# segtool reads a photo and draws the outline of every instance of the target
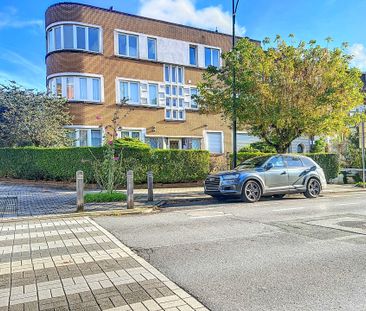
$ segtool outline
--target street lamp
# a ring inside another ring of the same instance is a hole
[[[233,108],[232,106],[233,114],[232,124],[233,132],[233,167],[235,168],[237,165],[237,113],[236,108],[237,110],[236,103],[236,77],[235,66],[233,66],[232,74],[233,76],[232,88],[232,92]],[[235,23],[236,13],[239,1],[240,0],[232,0],[232,51],[234,51],[235,45]]]

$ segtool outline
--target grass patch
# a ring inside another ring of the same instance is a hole
[[[360,182],[358,182],[354,185],[357,187],[361,187],[361,188],[365,186],[366,188],[366,183]]]
[[[85,203],[93,203],[112,202],[124,201],[128,198],[127,197],[124,193],[118,192],[109,193],[105,192],[97,192],[95,193],[88,193],[84,195],[84,199]]]

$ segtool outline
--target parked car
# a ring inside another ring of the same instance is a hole
[[[283,198],[286,194],[295,193],[302,193],[308,198],[317,198],[326,186],[326,179],[322,168],[310,158],[305,156],[299,155],[278,154],[278,155],[256,157],[245,161],[239,165],[233,170],[210,175],[206,179],[204,185],[205,193],[215,198],[236,197],[240,197],[243,201],[252,203],[257,201],[263,196],[273,196],[277,198]]]

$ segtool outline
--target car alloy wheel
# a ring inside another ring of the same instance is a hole
[[[261,195],[261,188],[258,182],[254,181],[255,180],[251,180],[246,182],[243,189],[242,196],[243,201],[252,203],[256,202],[260,199]]]
[[[315,178],[311,178],[308,183],[307,188],[305,194],[306,197],[309,198],[314,198],[318,197],[321,191],[321,186],[320,182],[316,179]]]

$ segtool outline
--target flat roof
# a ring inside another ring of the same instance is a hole
[[[94,9],[101,10],[107,12],[114,13],[118,14],[132,17],[145,19],[148,20],[162,23],[175,26],[182,27],[190,29],[202,31],[215,34],[232,37],[232,35],[216,31],[209,30],[201,28],[170,22],[156,19],[148,17],[138,15],[127,13],[120,11],[103,8],[87,4],[80,3],[76,2],[60,2],[53,4],[48,7],[47,10],[52,7],[64,4],[70,4],[83,6],[88,7]],[[235,36],[238,38],[247,38],[251,40],[256,42],[260,42],[260,41],[252,39],[246,36],[245,37],[239,36]]]

